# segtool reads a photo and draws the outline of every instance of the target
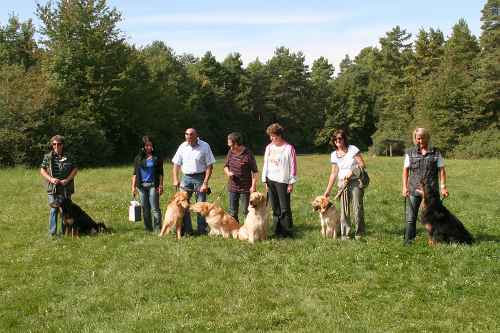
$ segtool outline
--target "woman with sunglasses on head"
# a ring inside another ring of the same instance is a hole
[[[151,232],[159,232],[161,228],[161,212],[159,204],[159,198],[163,193],[163,160],[156,154],[154,154],[153,141],[149,136],[142,137],[143,146],[140,152],[136,157],[134,161],[134,166],[132,178],[132,193],[134,196],[139,192],[143,212],[144,226],[146,231]]]
[[[338,188],[341,189],[345,186],[345,194],[340,197],[341,201],[340,210],[341,234],[343,239],[349,238],[350,232],[350,219],[356,227],[355,236],[356,240],[360,238],[365,234],[364,212],[363,203],[364,189],[360,177],[361,172],[366,166],[360,151],[357,147],[348,143],[347,135],[344,130],[338,130],[332,134],[331,143],[335,149],[331,154],[331,171],[327,187],[325,191],[324,195],[328,197],[337,178],[338,180]]]
[[[40,173],[43,178],[47,181],[48,200],[50,208],[49,221],[49,236],[55,236],[57,232],[57,218],[59,210],[58,208],[64,199],[71,199],[71,196],[74,192],[74,178],[77,173],[77,168],[75,162],[64,152],[64,137],[60,135],[55,135],[50,140],[51,151],[44,156],[41,166]],[[63,234],[64,232],[64,224],[61,222],[61,228]]]

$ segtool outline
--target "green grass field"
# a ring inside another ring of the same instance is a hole
[[[309,205],[313,197],[324,191],[330,168],[327,155],[299,156],[299,180],[292,198],[296,238],[292,240],[271,239],[252,246],[243,242],[203,236],[185,238],[177,242],[172,235],[164,239],[144,232],[142,223],[133,224],[127,221],[131,167],[87,169],[79,171],[74,200],[97,220],[103,221],[114,229],[114,233],[92,237],[49,239],[47,199],[38,170],[0,169],[0,251],[0,332],[96,332],[233,331],[344,332],[498,332],[500,328],[500,160],[465,161],[446,160],[450,197],[444,204],[461,219],[478,241],[471,247],[441,245],[429,249],[423,228],[419,225],[416,243],[410,247],[403,247],[403,200],[400,194],[402,158],[367,158],[371,182],[365,196],[367,237],[360,241],[325,240],[320,237],[318,218]],[[221,162],[215,167],[210,200],[214,200],[225,189]],[[173,191],[170,185],[161,200],[163,208]],[[171,165],[166,165],[166,186],[171,180]],[[223,206],[227,208],[227,195],[222,193]]]

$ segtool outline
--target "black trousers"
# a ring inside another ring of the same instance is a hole
[[[290,194],[287,190],[288,184],[275,182],[268,179],[265,179],[268,187],[268,193],[272,208],[273,212],[273,222],[276,227],[275,232],[276,236],[281,237],[293,237],[293,232],[292,230],[293,224],[291,206],[290,202],[291,198]]]

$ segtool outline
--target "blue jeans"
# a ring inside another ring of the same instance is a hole
[[[180,186],[182,190],[188,192],[190,201],[193,192],[195,195],[196,202],[206,202],[206,192],[198,192],[202,185],[206,173],[197,173],[199,174],[187,175],[183,175],[182,180]],[[192,234],[193,230],[189,208],[183,218],[182,234]],[[197,230],[198,234],[207,234],[207,224],[204,217],[197,214]]]
[[[152,231],[159,232],[161,228],[161,212],[159,206],[159,194],[153,184],[150,186],[144,186],[139,189],[140,199],[143,211],[143,215],[144,225],[146,231]],[[151,214],[153,217],[153,225],[152,221]]]
[[[50,207],[49,218],[49,235],[54,237],[57,233],[57,223],[59,211],[59,207]],[[48,196],[48,202],[49,206],[53,204],[59,205],[65,197],[64,196],[64,195],[59,194],[55,194],[49,193]],[[65,229],[64,221],[61,215],[61,230],[63,235],[65,231]],[[70,199],[70,195],[65,196],[69,199]]]
[[[416,236],[416,223],[419,209],[422,199],[420,196],[410,195],[406,200],[406,222],[407,222],[405,230],[405,242],[409,242],[414,240]]]
[[[234,192],[229,192],[229,214],[233,217],[238,221],[239,221],[238,216],[239,206],[240,202],[242,206],[242,211],[245,218],[248,213],[248,209],[250,193],[248,192],[244,193]]]

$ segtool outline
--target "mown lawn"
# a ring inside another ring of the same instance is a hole
[[[471,247],[449,246],[427,247],[424,230],[419,225],[417,243],[410,247],[403,247],[403,200],[400,194],[402,158],[367,158],[371,182],[364,199],[368,236],[361,241],[333,241],[320,238],[318,216],[311,210],[310,202],[314,196],[323,192],[330,168],[327,155],[299,156],[299,179],[292,200],[297,237],[292,240],[271,239],[253,246],[243,242],[203,236],[185,238],[177,242],[172,235],[164,239],[144,232],[141,224],[127,222],[131,166],[81,170],[77,177],[77,192],[73,199],[96,219],[103,221],[114,229],[114,233],[92,237],[48,239],[48,213],[46,197],[38,171],[18,168],[0,170],[0,332],[94,332],[233,331],[344,332],[498,332],[500,328],[500,160],[467,161],[447,160],[448,184],[451,196],[444,202],[464,223],[477,239],[477,243]],[[227,207],[221,162],[215,168],[210,201],[219,196]],[[162,199],[163,207],[173,191],[169,186]],[[167,183],[171,181],[171,166],[166,164]]]

